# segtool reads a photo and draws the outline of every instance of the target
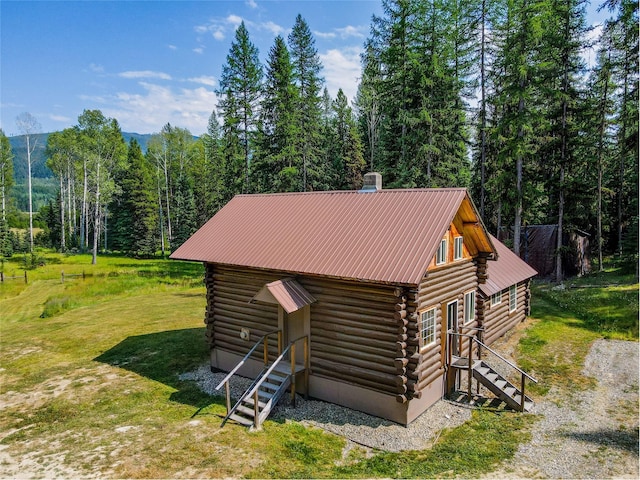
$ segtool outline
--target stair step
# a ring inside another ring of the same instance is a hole
[[[517,391],[516,387],[510,386],[503,389],[503,390],[505,393],[506,394],[512,398],[514,398],[514,395]]]
[[[280,388],[280,385],[278,385],[274,384],[269,381],[266,381],[261,384],[260,389],[266,389],[276,391]]]
[[[252,409],[254,406],[254,398],[252,397],[248,397],[243,400],[243,403],[248,404]],[[258,405],[260,409],[263,409],[267,404],[267,402],[261,400],[261,398],[265,398],[260,395],[259,394]],[[268,397],[267,401],[273,396],[269,394],[269,399]]]
[[[253,421],[245,417],[238,415],[234,413],[229,416],[229,420],[230,419],[236,422],[245,426],[251,426],[253,425]]]
[[[236,411],[242,413],[242,414],[247,416],[250,418],[254,418],[254,411],[253,406],[250,408],[246,406],[241,404],[236,409]]]
[[[503,389],[508,385],[508,382],[506,380],[502,379],[495,381],[494,383],[498,388]]]

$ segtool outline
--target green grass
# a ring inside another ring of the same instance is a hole
[[[593,342],[599,338],[638,341],[638,284],[635,276],[622,274],[616,269],[610,269],[603,272],[568,281],[562,289],[550,284],[534,284],[532,291],[532,317],[535,321],[520,340],[518,362],[521,367],[538,378],[539,384],[530,386],[532,392],[544,396],[553,386],[565,390],[593,388],[595,380],[581,374],[585,358]]]
[[[527,441],[534,416],[476,410],[469,422],[443,433],[430,449],[399,453],[377,452],[369,458],[358,448],[343,459],[344,439],[297,423],[266,420],[262,431],[252,433],[232,423],[220,429],[220,415],[225,413],[224,398],[203,393],[194,382],[181,380],[178,374],[190,371],[208,360],[202,320],[206,301],[201,264],[104,256],[92,267],[90,255],[68,256],[43,252],[46,264],[28,272],[29,284],[15,279],[0,285],[0,392],[4,406],[0,413],[1,444],[14,459],[27,455],[44,464],[62,451],[61,461],[82,475],[128,478],[188,477],[303,478],[448,477],[476,477],[490,472],[514,456],[520,443]],[[606,335],[612,338],[633,338],[633,325],[626,317],[637,313],[637,306],[616,308],[622,294],[626,300],[637,284],[622,281],[615,273],[596,281],[620,284],[614,288],[584,289],[599,299],[590,309],[572,300],[584,290],[553,291],[549,285],[534,287],[534,321],[519,346],[519,363],[542,380],[535,394],[542,395],[553,385],[563,389],[592,386],[591,380],[579,376],[582,363],[592,341]],[[23,275],[20,258],[4,263],[5,275]],[[85,279],[74,277],[61,282],[60,274],[85,274]]]

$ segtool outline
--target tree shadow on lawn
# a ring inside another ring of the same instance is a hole
[[[639,450],[638,439],[638,429],[621,430],[604,429],[587,432],[574,432],[564,434],[565,436],[579,441],[586,442],[611,448],[615,448],[621,450],[626,450],[633,454],[638,455]]]
[[[204,362],[208,355],[208,348],[204,338],[205,328],[192,328],[186,329],[172,330],[128,337],[93,360],[128,370],[146,378],[165,384],[177,390],[170,395],[169,400],[202,409],[213,404],[224,405],[224,397],[212,396],[204,392],[192,381],[178,379],[180,374],[191,371]]]

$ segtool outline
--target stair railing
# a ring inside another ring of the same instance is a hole
[[[287,353],[290,353],[291,375],[291,394],[292,402],[295,408],[296,363],[295,356],[295,345],[299,340],[304,340],[304,350],[305,348],[304,362],[305,382],[306,392],[308,392],[308,371],[309,367],[308,342],[308,336],[304,335],[290,342],[284,350],[275,360],[271,366],[259,376],[250,388],[243,395],[238,403],[234,408],[245,398],[254,397],[254,426],[256,429],[260,426],[258,397],[260,385],[265,382],[267,378],[273,371],[278,364],[286,357]]]
[[[230,388],[229,381],[235,374],[245,363],[259,346],[263,342],[263,357],[265,368],[268,364],[268,338],[272,335],[277,334],[278,351],[279,355],[282,351],[282,330],[274,330],[267,333],[260,337],[250,350],[243,358],[225,377],[214,390],[219,390],[224,384],[225,390],[227,414],[225,420],[229,417],[238,406],[239,402],[232,408],[231,405]]]
[[[520,391],[521,398],[520,407],[520,411],[524,413],[525,405],[525,379],[527,378],[537,384],[538,380],[524,371],[516,365],[482,342],[476,336],[449,331],[448,334],[452,336],[469,338],[468,353],[468,398],[471,399],[471,391],[472,355],[472,345],[474,341],[477,345],[478,360],[481,360],[480,355],[480,348],[482,347],[497,357],[509,366],[517,371],[521,374]]]

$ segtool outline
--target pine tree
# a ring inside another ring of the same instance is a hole
[[[333,146],[333,157],[331,161],[333,173],[332,177],[334,187],[338,189],[357,189],[361,187],[363,171],[365,164],[362,149],[362,143],[359,136],[352,110],[349,106],[347,98],[341,88],[332,104],[333,115],[330,122],[331,128],[329,137]]]
[[[13,156],[11,146],[8,138],[0,128],[0,256],[9,256],[12,251],[9,235],[9,231],[7,219],[8,202],[9,192],[13,184]]]
[[[112,248],[134,256],[148,257],[154,255],[157,248],[157,230],[158,216],[156,192],[156,187],[152,166],[143,154],[137,141],[132,138],[129,143],[126,167],[118,180],[122,191],[110,207],[113,219],[111,223],[112,232],[110,236]]]
[[[302,156],[297,141],[300,123],[299,118],[300,112],[296,109],[299,105],[298,91],[294,83],[293,68],[285,40],[277,35],[267,61],[264,94],[261,105],[259,145],[255,169],[256,181],[256,190],[262,192],[287,191],[299,191],[302,187],[300,180],[301,176]]]
[[[243,21],[236,31],[234,41],[231,46],[230,51],[223,66],[218,93],[219,99],[218,108],[224,121],[223,128],[226,136],[238,137],[233,139],[228,137],[229,146],[236,141],[238,145],[226,151],[227,156],[226,161],[227,165],[235,164],[241,160],[244,180],[242,191],[246,193],[250,192],[251,160],[254,151],[253,136],[257,125],[262,85],[262,67],[260,63],[258,50],[249,38],[249,34]]]
[[[290,52],[293,68],[294,81],[297,88],[297,95],[298,103],[296,108],[298,124],[298,144],[296,148],[301,154],[302,191],[322,189],[323,185],[323,177],[326,173],[327,166],[322,164],[322,157],[319,150],[320,138],[320,107],[321,99],[320,95],[323,81],[320,75],[321,65],[312,33],[302,15],[297,15],[293,29],[288,38]]]

